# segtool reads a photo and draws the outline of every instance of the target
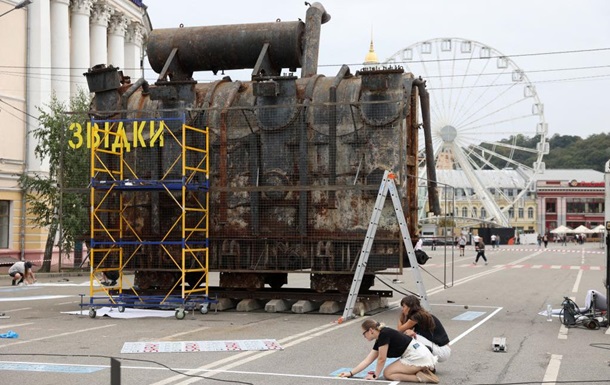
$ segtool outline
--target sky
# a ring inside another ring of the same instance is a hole
[[[512,68],[523,71],[528,84],[534,87],[538,100],[543,106],[542,118],[548,125],[548,135],[575,135],[586,138],[593,134],[610,133],[610,104],[607,99],[610,85],[610,0],[510,0],[322,0],[322,4],[332,19],[322,26],[318,73],[334,77],[343,63],[349,65],[352,73],[361,68],[372,37],[379,60],[383,62],[390,58],[400,58],[403,50],[411,48],[421,49],[425,41],[439,41],[444,38],[475,42],[481,46],[489,47],[494,55],[508,57]],[[272,22],[279,18],[284,21],[304,20],[307,8],[302,0],[225,0],[221,2],[198,0],[145,0],[153,28],[175,28],[182,24],[187,27],[266,22]],[[412,72],[427,79],[431,94],[450,95],[446,84],[440,84],[433,72],[419,73]],[[221,76],[210,73],[195,73],[194,78],[199,81],[218,80]],[[249,72],[241,71],[231,77],[235,80],[249,80]],[[155,81],[155,74],[146,74],[148,81]],[[501,102],[511,104],[510,98],[506,97]]]

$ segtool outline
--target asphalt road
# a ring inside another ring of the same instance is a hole
[[[43,384],[111,384],[110,357],[116,357],[121,365],[121,384],[175,385],[180,384],[231,384],[282,385],[360,383],[364,380],[337,378],[331,374],[343,368],[350,369],[366,356],[372,345],[361,336],[361,317],[340,324],[336,322],[341,314],[306,314],[227,311],[189,314],[181,321],[173,317],[120,319],[100,316],[90,318],[86,307],[81,314],[65,314],[71,311],[79,313],[81,300],[88,301],[89,283],[86,276],[40,276],[37,285],[12,288],[9,276],[0,277],[0,311],[11,318],[0,319],[0,335],[13,330],[19,338],[0,338],[0,383]],[[606,293],[602,281],[606,274],[606,254],[599,244],[561,246],[550,243],[548,250],[534,246],[502,246],[499,250],[487,249],[489,264],[472,265],[475,253],[471,246],[467,248],[467,257],[457,257],[457,250],[438,248],[435,252],[425,248],[433,258],[425,265],[422,274],[432,311],[442,321],[452,340],[452,357],[446,362],[437,364],[437,373],[443,384],[610,383],[610,334],[606,329],[564,328],[555,317],[551,323],[538,313],[546,308],[547,303],[558,309],[564,296],[571,296],[582,306],[587,289],[594,289]],[[126,343],[254,340],[274,339],[282,346],[282,350],[134,353],[120,353]],[[401,277],[390,275],[376,281],[376,288],[385,290],[390,286],[396,291],[387,308],[366,315],[395,328],[400,310],[398,304],[403,293],[416,290],[411,271],[407,269]],[[495,337],[506,338],[506,352],[494,352],[491,343]],[[305,283],[303,275],[289,278],[289,286],[297,287]],[[405,283],[393,284],[393,278],[398,278]],[[391,383],[382,379],[372,383]]]

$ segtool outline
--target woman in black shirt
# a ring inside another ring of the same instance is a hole
[[[438,377],[430,371],[435,365],[437,360],[425,346],[412,338],[394,329],[389,328],[369,318],[362,323],[363,335],[368,341],[375,341],[373,348],[364,360],[350,371],[340,373],[340,377],[351,377],[363,370],[377,359],[376,370],[368,373],[365,378],[366,380],[377,379],[383,372],[383,376],[386,380],[406,382],[427,383],[439,383]],[[401,357],[385,368],[387,357]]]
[[[442,324],[439,319],[421,307],[419,298],[413,295],[408,295],[401,300],[402,311],[398,323],[398,331],[402,332],[429,347],[440,363],[447,360],[450,357],[451,351],[449,344],[450,340]]]

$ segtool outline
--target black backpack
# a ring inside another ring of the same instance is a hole
[[[420,265],[424,265],[430,258],[424,251],[420,249],[421,250],[415,250],[415,254],[417,262]],[[411,267],[411,265],[407,253],[404,254],[403,263],[403,267]]]

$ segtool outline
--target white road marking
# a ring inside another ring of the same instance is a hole
[[[578,290],[583,273],[583,269],[579,270],[573,287],[572,290],[573,294],[574,293],[578,292]]]
[[[0,349],[5,348],[11,346],[25,344],[32,342],[46,340],[70,335],[97,330],[116,326],[116,324],[111,324],[104,326],[86,329],[78,330],[70,332],[63,333],[42,337],[34,339],[24,340],[14,342],[3,345],[0,345]]]
[[[568,338],[568,329],[565,325],[561,324],[558,336],[558,339],[560,339],[564,340]]]
[[[77,304],[81,302],[79,301],[68,301],[70,302],[66,302],[58,303],[58,305],[62,305],[73,304],[77,303]]]
[[[194,329],[184,332],[175,334],[160,338],[159,341],[171,341],[178,337],[189,334],[209,329],[211,327],[200,327],[202,328]]]
[[[16,297],[0,298],[0,302],[19,302],[24,301],[45,300],[49,299],[66,298],[71,296],[69,295],[41,295],[37,296],[32,296]]]
[[[558,355],[552,354],[547,369],[543,378],[542,384],[547,385],[556,385],[555,381],[557,380],[559,372],[560,364],[561,366],[562,355]]]
[[[3,329],[8,329],[6,330],[13,328],[35,324],[30,322],[30,323],[11,324],[5,325],[3,323],[2,328]]]
[[[504,309],[501,307],[497,307],[496,310],[491,313],[485,318],[464,332],[449,342],[449,345],[452,345],[473,331],[491,318],[501,310]]]
[[[2,312],[9,313],[21,311],[25,311],[32,310],[32,308],[28,307],[27,308],[23,308],[13,309],[4,311]]]

